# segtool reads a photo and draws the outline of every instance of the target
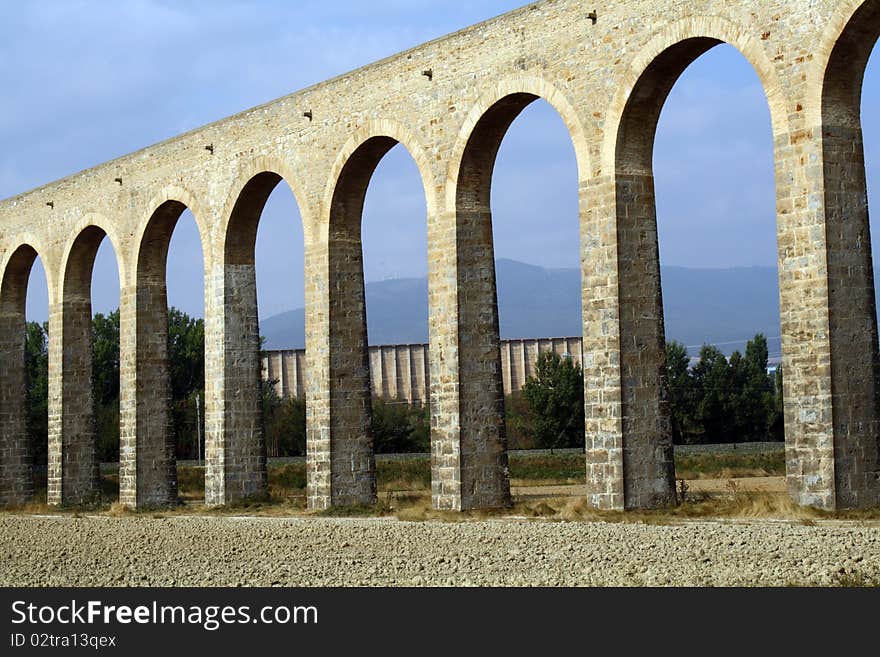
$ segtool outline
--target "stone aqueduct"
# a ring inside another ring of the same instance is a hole
[[[0,502],[17,504],[33,496],[31,447],[25,434],[24,309],[29,270],[38,254],[46,269],[50,297],[49,503],[76,503],[92,498],[97,480],[91,393],[90,282],[95,253],[103,238],[113,242],[121,283],[121,503],[142,507],[176,500],[174,445],[169,425],[165,263],[171,232],[185,207],[197,218],[205,260],[207,505],[221,505],[266,492],[267,478],[259,399],[260,370],[254,260],[256,230],[264,201],[281,180],[291,186],[304,223],[307,320],[308,506],[314,509],[376,500],[360,225],[365,192],[375,167],[389,148],[402,143],[419,166],[428,212],[433,505],[442,509],[505,506],[509,498],[489,194],[495,155],[507,128],[525,106],[541,97],[556,109],[569,129],[578,162],[586,399],[586,477],[589,503],[604,509],[643,508],[671,503],[675,495],[669,415],[665,402],[664,337],[652,168],[653,140],[660,110],[675,80],[694,59],[723,41],[736,47],[759,73],[771,111],[775,157],[788,488],[795,502],[830,509],[880,505],[878,438],[878,349],[860,112],[860,88],[867,60],[880,30],[880,0],[632,0],[590,4],[572,0],[545,0],[254,109],[2,202],[0,213]]]

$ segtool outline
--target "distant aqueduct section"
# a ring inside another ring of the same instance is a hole
[[[374,397],[406,401],[412,404],[426,404],[429,399],[430,383],[429,344],[400,344],[396,345],[374,345],[369,347],[369,354],[371,389]],[[582,361],[582,339],[578,337],[504,340],[500,342],[501,371],[504,396],[521,391],[529,377],[534,376],[536,363],[540,354],[553,351],[563,357],[570,357],[579,365]],[[276,393],[283,398],[304,398],[306,394],[306,353],[304,349],[265,351],[262,357],[262,379],[274,383]]]
[[[860,109],[860,90],[867,61],[880,29],[880,0],[631,0],[589,4],[576,0],[546,0],[0,203],[0,494],[4,503],[22,503],[33,496],[32,453],[25,428],[24,311],[29,270],[38,254],[46,270],[49,292],[49,503],[89,501],[98,489],[91,387],[90,286],[95,250],[106,237],[115,248],[121,284],[120,501],[137,507],[175,503],[177,495],[166,342],[166,256],[171,233],[185,207],[195,214],[205,260],[207,505],[222,505],[267,492],[267,470],[260,412],[260,358],[254,255],[256,229],[265,200],[283,179],[299,202],[305,237],[308,504],[313,510],[376,500],[360,213],[373,170],[389,148],[402,143],[419,167],[427,208],[433,504],[446,510],[501,506],[510,504],[489,193],[495,156],[508,127],[526,105],[541,97],[559,112],[574,143],[579,179],[584,364],[586,389],[585,472],[589,503],[603,509],[646,508],[675,502],[674,471],[664,363],[664,339],[652,156],[657,119],[672,85],[691,62],[719,43],[732,44],[753,65],[767,94],[774,138],[788,489],[796,503],[832,509],[880,505],[878,430],[880,372]]]

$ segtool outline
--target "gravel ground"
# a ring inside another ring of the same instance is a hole
[[[556,585],[811,585],[880,583],[880,526],[821,521],[813,525],[767,521],[743,523],[703,522],[672,525],[549,522],[511,519],[459,522],[402,522],[391,519],[193,517],[90,517],[1,515],[0,526],[0,585],[7,586],[191,586],[280,585],[285,586]]]

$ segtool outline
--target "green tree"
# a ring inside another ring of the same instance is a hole
[[[196,458],[198,450],[197,443],[199,430],[204,437],[204,415],[197,406],[197,400],[204,400],[204,320],[191,317],[178,309],[173,307],[168,309],[168,350],[173,430],[176,438],[178,458]],[[196,426],[200,418],[202,426]]]
[[[581,367],[569,357],[564,358],[554,352],[546,352],[539,355],[535,368],[535,376],[528,379],[522,393],[528,401],[535,439],[543,447],[550,449],[583,446],[584,442],[584,392],[583,373]]]
[[[48,323],[28,322],[26,326],[25,347],[25,369],[27,380],[27,432],[29,443],[34,450],[34,457],[37,464],[47,463],[48,441]]]
[[[262,381],[263,426],[268,457],[304,456],[306,452],[306,405],[304,399],[292,398],[280,398],[277,392],[277,380]]]
[[[697,403],[696,418],[703,428],[703,442],[729,442],[734,434],[731,419],[731,411],[730,398],[732,382],[732,372],[726,357],[718,348],[710,345],[705,345],[701,348],[699,361],[693,368],[694,381],[697,388]]]
[[[404,399],[392,399],[372,398],[372,428],[375,453],[402,453],[425,452],[430,451],[430,421],[427,406],[423,407],[411,404]]]
[[[533,429],[533,422],[528,401],[520,390],[505,397],[505,420],[508,449],[532,449],[536,447]]]
[[[761,334],[757,334],[754,339],[748,342],[743,360],[742,375],[737,387],[740,422],[738,424],[739,436],[743,441],[766,440],[774,422],[776,399],[773,380],[768,371],[768,350],[766,338]]]
[[[697,401],[697,390],[689,368],[689,357],[686,346],[674,340],[666,343],[668,395],[673,433],[673,440],[675,444],[680,444],[690,442],[696,425]]]
[[[93,363],[92,376],[93,398],[97,436],[98,459],[108,463],[118,460],[119,452],[119,310],[106,316],[98,312],[93,319]]]
[[[700,360],[691,373],[697,401],[695,417],[703,430],[703,441],[708,442],[741,442],[766,440],[780,430],[781,392],[777,393],[773,378],[768,372],[768,351],[766,338],[758,333],[747,345],[744,356],[736,350],[728,360],[716,347],[706,345],[701,349]]]
[[[173,307],[168,310],[168,351],[172,396],[173,400],[187,399],[193,391],[204,391],[204,349],[205,343],[204,320],[194,318]]]

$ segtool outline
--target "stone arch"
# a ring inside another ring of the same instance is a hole
[[[327,271],[326,297],[308,312],[310,317],[320,317],[327,334],[320,344],[308,340],[309,381],[321,378],[330,390],[320,391],[315,387],[308,392],[310,425],[308,429],[309,487],[309,506],[315,508],[337,505],[374,503],[377,493],[371,422],[371,391],[361,233],[362,213],[368,186],[380,161],[396,144],[402,144],[416,164],[421,178],[429,218],[437,212],[436,183],[426,150],[410,130],[392,119],[369,120],[354,132],[340,150],[332,167],[323,199],[321,234],[310,249],[311,269]]]
[[[50,305],[56,298],[57,286],[54,274],[56,270],[43,243],[34,235],[30,233],[23,233],[8,241],[15,246],[6,250],[0,260],[0,274],[2,274],[2,280],[6,280],[7,272],[14,264],[19,262],[22,256],[21,249],[26,246],[35,253],[34,260],[39,256],[45,270],[49,301]],[[32,260],[27,269],[28,275],[33,264]],[[0,290],[0,303],[2,303],[3,290]]]
[[[59,274],[58,289],[62,290],[63,296],[68,277],[72,275],[71,267],[78,269],[75,264],[91,267],[98,248],[104,237],[109,239],[115,255],[119,278],[120,288],[127,279],[127,273],[126,262],[123,256],[125,252],[124,247],[116,231],[115,225],[100,214],[91,212],[85,215],[73,226],[70,233],[72,237],[65,246],[62,254]],[[88,251],[92,257],[85,257],[89,254],[81,252],[85,246],[88,241]],[[94,246],[94,252],[90,251]]]
[[[606,113],[605,120],[606,129],[602,143],[601,168],[604,173],[615,172],[624,163],[627,168],[646,169],[653,153],[653,137],[662,107],[674,84],[689,65],[712,48],[723,43],[734,46],[753,67],[761,81],[770,109],[774,135],[789,133],[789,100],[780,82],[776,69],[764,48],[751,34],[753,30],[751,25],[739,25],[719,16],[703,16],[682,19],[667,27],[644,47],[633,60],[624,77],[616,85],[617,91]],[[645,143],[644,135],[650,135],[650,143]]]
[[[34,262],[40,254],[39,248],[33,247],[33,239],[22,239],[17,247],[10,249],[4,260],[2,268],[2,287],[0,287],[0,304],[4,309],[24,311],[24,305],[26,301],[27,284],[29,275]]]
[[[437,187],[427,150],[413,132],[397,121],[389,119],[368,120],[352,134],[340,150],[331,168],[328,183],[323,198],[323,212],[328,218],[326,225],[321,227],[322,237],[326,238],[328,233],[323,232],[325,228],[329,231],[335,218],[339,219],[342,206],[338,204],[334,215],[334,204],[355,202],[353,206],[345,208],[345,216],[359,215],[365,193],[375,168],[387,152],[398,144],[402,145],[415,162],[419,171],[425,195],[428,217],[434,216],[438,210]],[[344,194],[350,198],[343,199]],[[360,200],[355,199],[359,194]]]
[[[49,491],[56,501],[68,503],[89,501],[99,494],[99,465],[92,385],[93,364],[92,317],[91,293],[93,269],[98,249],[106,236],[113,246],[122,285],[124,272],[119,241],[111,224],[98,214],[89,213],[76,223],[72,239],[64,248],[59,285],[61,296],[51,313],[53,326],[50,332],[50,357],[55,364],[56,376],[52,379],[49,400],[51,417],[58,419],[50,425],[50,453],[55,456],[59,466],[50,469]]]
[[[284,181],[292,191],[302,219],[304,236],[308,235],[308,216],[302,210],[303,191],[292,167],[276,158],[259,157],[247,164],[237,178],[226,204],[216,241],[222,252],[214,266],[222,271],[222,288],[214,288],[214,295],[220,304],[206,311],[215,318],[209,322],[212,331],[220,332],[206,346],[206,391],[211,409],[205,410],[218,418],[207,430],[206,502],[213,506],[266,495],[268,491],[266,440],[263,432],[261,362],[256,279],[255,250],[258,227],[266,203],[277,185]]]
[[[456,207],[461,169],[472,141],[481,125],[481,141],[489,138],[495,142],[486,156],[491,155],[491,164],[509,127],[526,106],[539,99],[546,101],[561,117],[567,128],[574,148],[580,181],[589,178],[592,174],[588,140],[578,113],[566,95],[550,82],[542,78],[534,76],[516,76],[501,80],[479,98],[467,115],[451,152],[447,171],[446,208]],[[488,124],[492,124],[492,136],[485,135]],[[492,166],[485,167],[490,178]]]
[[[876,0],[839,0],[827,22],[814,54],[807,81],[807,112],[808,126],[816,126],[824,122],[854,126],[860,125],[859,108],[863,76],[868,60],[880,34],[880,3]]]
[[[225,203],[218,234],[222,235],[223,261],[228,260],[227,246],[233,237],[240,242],[234,249],[239,254],[231,256],[233,260],[240,260],[244,251],[252,251],[256,238],[256,228],[266,202],[278,184],[282,181],[287,184],[300,211],[305,240],[308,241],[311,228],[310,213],[306,204],[308,197],[299,181],[300,178],[291,164],[279,158],[261,156],[246,163],[237,176]]]
[[[593,504],[615,508],[651,508],[676,502],[671,417],[667,397],[665,338],[653,169],[653,154],[658,122],[669,93],[687,67],[699,57],[722,42],[732,45],[749,61],[761,81],[768,102],[775,136],[788,134],[787,103],[775,69],[759,41],[749,34],[751,26],[736,24],[717,16],[684,18],[666,28],[641,49],[623,75],[605,118],[601,169],[614,182],[599,211],[616,238],[606,243],[613,256],[617,312],[615,350],[619,349],[619,378],[611,383],[621,391],[615,416],[602,401],[588,398],[587,416],[616,424],[615,431],[600,439],[587,438],[588,486]],[[585,337],[599,317],[589,309],[609,291],[585,290]],[[607,377],[599,367],[584,376],[607,381]],[[587,422],[594,429],[602,421]]]
[[[212,235],[209,222],[210,215],[194,194],[184,187],[176,186],[166,186],[146,204],[147,209],[140,222],[132,246],[134,253],[127,260],[132,264],[128,272],[132,280],[126,280],[125,284],[136,284],[139,277],[149,269],[155,269],[160,260],[163,268],[171,236],[180,216],[188,208],[193,215],[199,232],[202,251],[206,269],[213,260]],[[152,245],[157,248],[149,249],[147,245]],[[161,277],[164,279],[164,268]]]
[[[34,495],[33,461],[34,447],[29,439],[27,428],[27,377],[25,363],[26,303],[27,288],[32,267],[37,257],[43,252],[32,236],[21,236],[17,242],[17,246],[5,254],[2,265],[2,281],[0,285],[0,377],[0,505],[18,505],[29,501]],[[51,286],[49,273],[47,269],[47,282]]]
[[[457,468],[457,482],[460,498],[451,502],[453,508],[505,507],[511,503],[509,480],[501,357],[491,210],[491,186],[495,163],[500,146],[512,123],[528,105],[541,97],[553,108],[566,126],[574,149],[581,185],[592,176],[587,138],[577,112],[564,93],[548,81],[539,77],[524,75],[504,79],[487,91],[470,110],[451,152],[447,174],[446,197],[447,210],[454,209],[455,263],[457,274],[457,338],[458,422],[460,430],[446,431],[441,438],[454,444],[434,450],[446,453],[460,451],[461,456],[454,465],[439,458],[435,463],[435,479],[451,466]],[[435,506],[445,506],[449,503],[435,498]],[[584,226],[582,202],[580,225]]]
[[[172,234],[182,213],[188,208],[193,213],[199,232],[206,277],[212,263],[211,232],[206,221],[209,216],[193,194],[181,187],[168,186],[151,200],[145,219],[140,224],[133,246],[129,276],[121,292],[120,339],[120,417],[121,427],[120,502],[129,506],[165,506],[177,502],[176,442],[170,409],[171,389],[167,339],[168,331],[166,264]],[[206,308],[209,300],[206,288]]]

